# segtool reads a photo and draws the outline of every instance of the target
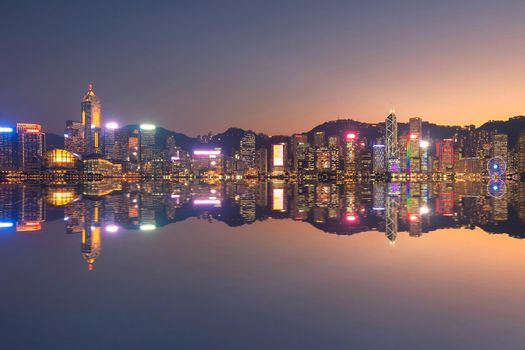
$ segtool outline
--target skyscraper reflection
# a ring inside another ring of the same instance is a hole
[[[525,238],[525,186],[521,183],[511,183],[509,193],[494,197],[487,194],[482,184],[464,182],[448,183],[379,183],[361,184],[351,183],[341,184],[326,182],[292,183],[281,180],[275,180],[270,182],[247,181],[229,182],[145,182],[141,183],[97,182],[66,186],[62,185],[37,186],[31,185],[5,185],[0,193],[0,227],[3,231],[11,227],[17,231],[38,231],[46,219],[46,210],[63,210],[63,218],[66,234],[80,234],[82,256],[91,271],[101,252],[101,242],[105,234],[120,234],[126,230],[153,231],[158,228],[194,217],[212,221],[222,221],[231,227],[268,219],[305,221],[327,234],[350,235],[361,232],[376,231],[384,232],[389,243],[395,243],[399,234],[406,231],[411,237],[419,237],[427,232],[449,227],[479,227],[490,233],[504,233],[521,238]]]

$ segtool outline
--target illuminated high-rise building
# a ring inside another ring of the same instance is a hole
[[[81,237],[81,253],[83,258],[88,265],[88,270],[93,270],[95,261],[99,256],[101,252],[101,227],[98,225],[94,225],[92,226],[86,226],[86,228],[82,230]]]
[[[155,125],[149,124],[140,124],[139,150],[140,158],[141,162],[145,162],[154,160],[155,155],[155,141],[156,129]]]
[[[254,169],[256,166],[256,138],[254,132],[248,132],[240,139],[240,159],[248,169]]]
[[[324,147],[326,142],[325,137],[325,132],[323,131],[319,131],[314,133],[314,141],[313,146],[317,148],[320,147]]]
[[[306,158],[306,154],[308,146],[308,142],[307,135],[303,134],[293,134],[292,137],[292,170],[297,173],[303,166],[303,164]]]
[[[421,171],[421,161],[420,142],[422,135],[422,122],[421,118],[416,117],[409,119],[409,129],[410,129],[407,142],[407,172],[418,173]]]
[[[379,144],[375,144],[377,145],[373,145],[373,172],[376,174],[381,174],[386,172],[386,158],[385,145]]]
[[[429,160],[428,149],[430,145],[428,141],[424,140],[420,140],[421,161],[420,164],[421,164],[420,171],[423,173],[428,173],[429,171]]]
[[[517,157],[518,173],[525,173],[525,130],[522,130],[519,134],[517,143],[516,148]]]
[[[397,118],[393,110],[387,117],[385,122],[386,140],[385,147],[387,163],[388,171],[393,172],[399,172],[399,156],[398,139],[398,135]]]
[[[193,150],[192,165],[191,165],[193,173],[197,176],[208,176],[213,177],[222,175],[224,167],[224,155],[221,148],[197,148]]]
[[[28,123],[17,123],[16,127],[18,142],[18,148],[17,152],[18,156],[18,169],[28,172],[37,172],[41,170],[44,148],[45,150],[45,135],[42,131],[42,127],[40,124]]]
[[[40,230],[45,219],[45,207],[42,192],[40,186],[24,185],[19,189],[19,195],[18,210],[16,226],[16,231],[36,231]]]
[[[12,127],[0,127],[0,171],[9,171],[16,170],[16,151],[17,147],[16,142],[16,133]]]
[[[285,175],[287,170],[286,166],[287,160],[287,147],[286,143],[280,142],[282,143],[276,143],[271,145],[271,161],[270,165],[271,165],[270,171],[272,176],[281,176]]]
[[[84,134],[85,154],[102,154],[101,135],[101,105],[99,97],[95,93],[93,89],[93,85],[89,84],[87,93],[84,96],[81,105],[81,113],[82,123],[84,127]]]
[[[105,158],[112,160],[120,160],[120,152],[119,145],[116,141],[116,133],[118,130],[118,124],[114,122],[106,123],[104,131],[104,152]]]
[[[357,172],[357,148],[358,134],[355,132],[347,132],[345,136],[344,155],[344,168],[346,176],[354,176]]]
[[[438,160],[438,171],[443,172],[451,172],[453,168],[454,162],[453,163],[454,157],[453,139],[444,139],[439,141],[436,145],[436,156]]]
[[[496,133],[492,135],[492,152],[491,156],[494,157],[500,157],[505,161],[507,161],[508,155],[508,135],[500,133]]]
[[[342,153],[340,137],[338,136],[329,136],[328,139],[328,148],[330,155],[330,171],[332,172],[336,172],[340,170],[341,170],[342,166],[341,165],[341,155]]]
[[[257,168],[260,175],[265,176],[267,175],[268,171],[268,150],[265,148],[261,148],[257,150],[256,156]]]
[[[329,171],[331,166],[330,159],[330,153],[327,147],[320,147],[315,150],[315,166],[316,170],[321,172],[328,171]]]
[[[84,130],[84,126],[81,122],[69,120],[66,122],[66,126],[64,134],[64,149],[70,152],[78,154],[84,154],[85,152]]]

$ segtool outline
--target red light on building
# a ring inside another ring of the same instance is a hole
[[[41,221],[20,221],[22,222],[17,222],[16,229],[17,233],[18,232],[41,231],[42,225]]]
[[[349,140],[355,140],[357,137],[356,133],[352,132],[346,134],[346,139]]]
[[[32,123],[18,123],[16,124],[17,128],[17,132],[20,133],[38,133],[42,132],[42,127],[40,124]]]

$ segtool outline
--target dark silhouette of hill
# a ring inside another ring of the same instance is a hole
[[[489,121],[480,126],[478,129],[487,131],[496,130],[509,136],[509,147],[513,147],[517,142],[520,130],[525,130],[525,116],[516,116],[504,121]]]
[[[210,134],[197,137],[193,137],[161,127],[156,128],[156,145],[158,149],[165,148],[166,140],[172,134],[175,138],[176,144],[184,150],[189,151],[198,146],[221,147],[226,155],[231,156],[233,150],[239,147],[241,138],[248,132],[254,131],[233,127],[229,128],[223,132],[214,135]],[[357,132],[361,138],[365,138],[368,144],[373,144],[379,139],[384,139],[385,123],[370,123],[362,122],[351,119],[339,119],[322,123],[303,133],[307,135],[310,142],[313,142],[314,134],[320,131],[325,132],[326,137],[333,136],[345,137],[348,132]],[[479,130],[496,130],[509,136],[509,147],[513,147],[517,142],[519,132],[525,129],[525,116],[516,116],[504,121],[489,121],[477,128]],[[434,140],[453,137],[455,133],[466,131],[459,126],[440,125],[423,121],[423,138]],[[271,137],[263,133],[256,133],[256,144],[257,148],[268,146],[270,141],[275,142],[290,142],[290,136],[282,135]],[[63,136],[51,133],[46,134],[47,148],[62,148],[64,144]],[[409,131],[409,123],[398,123],[399,137],[405,137]],[[133,124],[122,127],[130,131],[140,126]],[[435,150],[431,149],[431,154]]]

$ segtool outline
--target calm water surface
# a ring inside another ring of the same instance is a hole
[[[450,184],[393,188],[386,186],[295,185],[271,183],[267,184],[162,185],[148,184],[118,187],[114,192],[102,188],[74,187],[3,186],[0,207],[3,226],[0,230],[0,295],[2,302],[0,321],[2,349],[293,349],[516,349],[525,348],[525,240],[520,239],[523,226],[523,188],[519,183],[500,199],[487,194],[483,186]],[[387,227],[388,220],[397,224],[397,232]]]

